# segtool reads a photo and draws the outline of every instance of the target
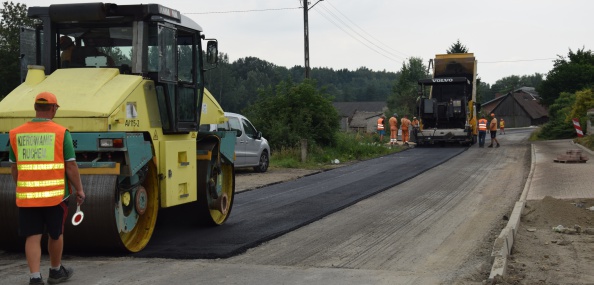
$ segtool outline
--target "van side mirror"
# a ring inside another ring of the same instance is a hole
[[[258,131],[256,137],[256,139],[260,140],[262,137],[262,132]]]
[[[242,131],[238,129],[234,130],[236,131],[236,135],[237,137],[241,137],[243,133],[242,132]]]

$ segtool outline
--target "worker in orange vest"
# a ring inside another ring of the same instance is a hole
[[[61,262],[63,247],[63,231],[68,210],[68,199],[72,191],[70,187],[74,187],[76,191],[76,200],[79,205],[83,203],[85,196],[77,164],[71,135],[66,128],[52,121],[59,107],[56,96],[49,92],[42,92],[36,96],[34,106],[36,113],[36,117],[30,121],[10,131],[9,159],[11,163],[11,173],[16,185],[16,202],[19,212],[19,234],[25,238],[25,252],[30,271],[30,284],[44,284],[40,271],[41,252],[41,242],[44,232],[48,233],[48,250],[50,257],[49,283],[59,283],[67,280],[73,275],[73,269],[64,267]]]
[[[478,122],[478,135],[479,147],[484,147],[487,129],[487,127],[488,121],[486,120],[484,115],[482,115]]]
[[[401,119],[402,137],[402,140],[405,145],[408,145],[409,139],[409,128],[411,124],[411,122],[407,117],[407,115],[403,115],[405,116]]]
[[[397,114],[395,112],[392,117],[389,119],[390,129],[390,145],[394,145],[397,144],[397,140],[398,126]]]
[[[383,142],[383,137],[385,134],[385,115],[381,115],[379,119],[377,121],[377,131],[380,136],[380,142]]]

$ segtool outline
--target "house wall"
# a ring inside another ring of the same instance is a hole
[[[376,133],[377,131],[377,120],[379,119],[379,115],[378,117],[374,117],[370,118],[366,121],[366,132],[369,133]],[[386,122],[387,124],[387,120],[386,118]]]
[[[347,117],[342,117],[340,120],[340,130],[344,132],[347,132],[349,129],[349,118]]]
[[[505,127],[508,128],[527,127],[532,125],[533,123],[531,118],[518,103],[514,100],[512,96],[507,96],[498,106],[494,111],[496,117],[499,120],[503,118],[505,122]]]

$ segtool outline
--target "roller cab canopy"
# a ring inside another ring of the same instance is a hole
[[[74,4],[53,4],[46,7],[29,7],[27,16],[39,20],[35,27],[21,28],[21,85],[7,95],[5,104],[0,104],[0,117],[19,118],[30,117],[33,113],[31,100],[41,91],[54,92],[62,105],[56,118],[69,118],[73,121],[78,118],[101,119],[99,130],[110,129],[103,119],[128,106],[144,101],[151,110],[150,126],[161,126],[164,134],[182,134],[197,131],[200,124],[201,113],[204,104],[211,105],[210,101],[204,102],[204,72],[217,64],[218,48],[216,40],[208,40],[203,57],[202,40],[206,40],[199,25],[176,10],[157,4],[119,5],[111,3],[78,3]]]

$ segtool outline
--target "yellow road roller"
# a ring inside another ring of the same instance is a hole
[[[0,102],[0,243],[1,248],[24,247],[23,239],[18,237],[18,209],[15,203],[15,184],[11,176],[8,151],[10,130],[32,119],[35,115],[33,108],[35,96],[44,91],[55,93],[61,105],[54,121],[71,131],[78,164],[87,198],[82,207],[86,219],[75,228],[68,224],[65,232],[66,246],[138,253],[146,246],[152,236],[160,209],[184,205],[193,211],[189,217],[203,224],[222,225],[230,215],[234,199],[235,187],[234,158],[235,132],[201,132],[200,125],[221,123],[225,121],[224,112],[212,95],[204,88],[204,72],[216,67],[218,59],[218,42],[207,38],[198,24],[178,11],[158,4],[120,5],[108,3],[83,3],[78,4],[62,4],[28,8],[28,17],[36,19],[36,26],[21,29],[21,49],[22,83]],[[75,213],[76,203],[71,196],[69,214]]]

